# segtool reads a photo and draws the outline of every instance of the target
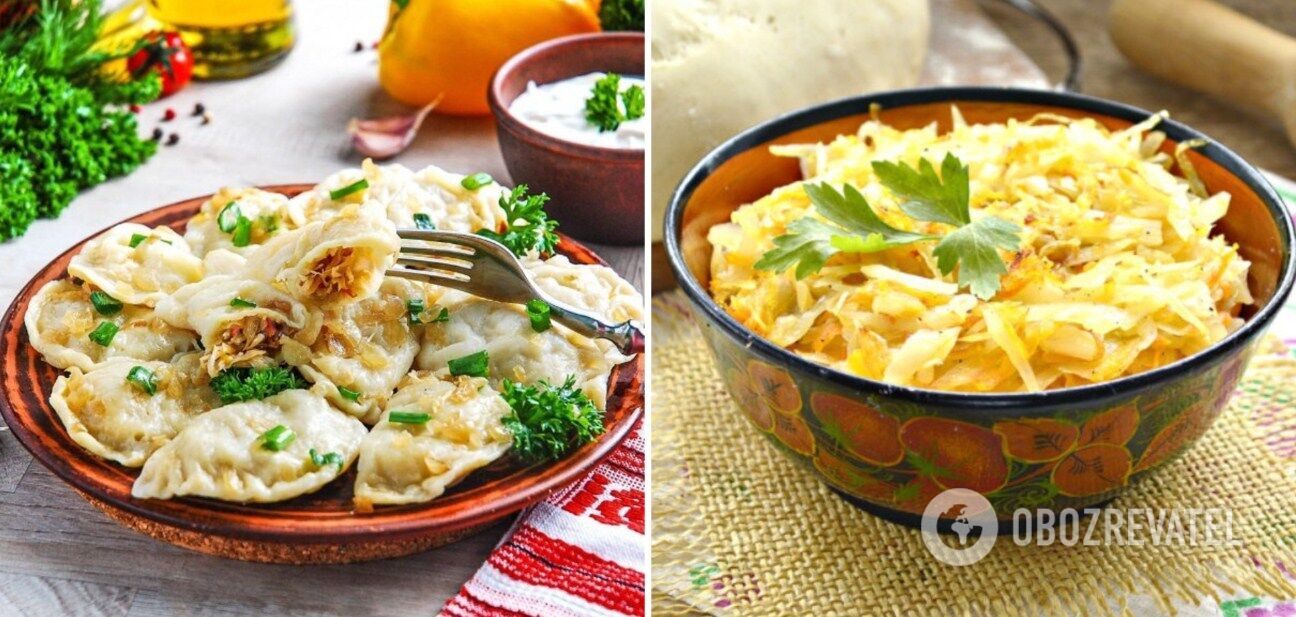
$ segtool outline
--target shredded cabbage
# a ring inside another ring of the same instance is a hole
[[[953,107],[951,131],[940,135],[935,125],[900,131],[873,118],[855,132],[825,143],[780,145],[770,148],[775,155],[798,158],[806,181],[855,185],[888,225],[931,234],[943,231],[940,224],[917,221],[904,214],[897,199],[874,176],[872,161],[939,160],[949,151],[970,167],[971,209],[1017,223],[1023,230],[1020,251],[1000,253],[1009,267],[998,295],[986,302],[960,291],[953,277],[939,274],[929,243],[912,244],[877,253],[843,253],[832,256],[821,270],[798,281],[791,271],[776,273],[752,267],[789,224],[815,210],[798,181],[734,211],[729,220],[712,228],[711,294],[732,316],[757,333],[812,360],[865,377],[911,386],[960,391],[1033,391],[1102,382],[1167,364],[1210,346],[1241,326],[1240,309],[1253,301],[1247,286],[1248,263],[1212,226],[1228,212],[1229,193],[1208,194],[1183,152],[1197,143],[1180,144],[1173,156],[1159,151],[1166,137],[1154,130],[1164,113],[1114,133],[1095,121],[1048,115],[1000,124],[967,124]],[[1186,178],[1169,171],[1177,161]]]

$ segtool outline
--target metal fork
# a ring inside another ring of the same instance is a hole
[[[402,242],[396,265],[386,271],[389,275],[455,289],[480,297],[504,303],[523,304],[538,298],[549,305],[551,319],[584,336],[609,340],[625,355],[641,353],[644,348],[644,335],[641,326],[632,320],[610,325],[596,317],[557,302],[536,287],[512,252],[499,242],[476,234],[437,230],[397,229]]]

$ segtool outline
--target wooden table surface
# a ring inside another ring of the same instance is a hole
[[[304,567],[245,563],[200,555],[153,540],[110,521],[32,459],[8,432],[0,429],[0,615],[172,616],[177,615],[432,615],[479,566],[507,528],[507,522],[452,545],[406,558],[357,565]],[[146,106],[140,115],[143,131],[158,126],[181,135],[177,146],[160,148],[158,156],[131,175],[85,192],[58,220],[37,222],[25,237],[0,245],[0,307],[5,307],[36,270],[78,240],[121,219],[158,206],[213,191],[222,186],[314,182],[341,168],[357,166],[360,159],[349,151],[344,126],[352,116],[371,116],[402,109],[385,98],[376,84],[376,52],[352,53],[356,40],[373,41],[382,30],[386,1],[309,0],[297,2],[299,41],[287,61],[270,72],[240,81],[196,84],[169,99]],[[459,172],[485,171],[502,180],[508,177],[497,147],[491,118],[429,117],[413,147],[394,161],[415,169],[432,163]],[[624,276],[642,289],[643,248],[591,246]],[[212,124],[203,127],[187,114],[199,100],[210,110]],[[173,107],[180,118],[167,124],[159,121],[166,107]]]

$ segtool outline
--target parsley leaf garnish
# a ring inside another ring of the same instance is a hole
[[[629,88],[620,94],[625,110],[625,118],[628,120],[633,120],[641,118],[645,115],[646,99],[644,91],[642,87],[638,85],[633,85]]]
[[[1018,234],[1020,230],[1017,225],[998,217],[987,216],[953,231],[943,237],[933,250],[939,270],[948,276],[958,264],[958,283],[960,287],[968,287],[973,294],[984,301],[992,298],[1000,289],[1000,277],[1008,271],[996,248],[1017,250],[1020,240]]]
[[[930,161],[921,158],[916,169],[901,163],[875,161],[872,166],[879,181],[894,194],[905,200],[900,209],[916,220],[947,224],[957,228],[943,236],[899,230],[883,221],[856,188],[848,184],[840,194],[826,184],[805,184],[804,189],[816,210],[827,222],[806,216],[789,224],[786,233],[774,239],[775,248],[765,253],[755,264],[756,268],[780,272],[796,265],[795,275],[799,279],[819,270],[830,257],[838,253],[871,253],[922,241],[938,241],[933,250],[941,274],[949,275],[958,267],[958,283],[983,300],[993,297],[1000,287],[1000,277],[1007,270],[996,249],[1017,250],[1020,241],[1018,225],[994,216],[985,216],[973,221],[970,212],[968,167],[951,153],[942,162],[939,176]]]
[[[559,223],[548,218],[544,206],[550,199],[547,194],[527,195],[528,187],[523,183],[514,188],[511,192],[500,197],[499,204],[505,213],[506,230],[502,233],[491,230],[479,230],[476,234],[498,241],[520,258],[533,249],[537,250],[543,255],[552,254],[559,238],[553,231]]]
[[[561,386],[553,386],[542,380],[535,386],[525,386],[506,379],[503,383],[502,396],[513,410],[501,420],[513,437],[513,450],[519,459],[527,463],[537,463],[557,460],[569,451],[593,440],[604,431],[603,414],[576,385],[575,376],[569,376]]]
[[[602,78],[595,82],[590,96],[585,103],[585,117],[590,124],[599,128],[600,132],[614,131],[625,118],[618,102],[620,76],[615,73],[606,73]]]
[[[826,184],[806,184],[804,189],[817,210],[829,223],[810,217],[799,218],[788,226],[788,233],[774,239],[776,248],[766,253],[755,264],[755,268],[781,271],[797,263],[796,277],[802,278],[820,269],[829,257],[839,252],[876,252],[917,241],[933,239],[931,235],[902,231],[882,221],[855,187],[846,184],[843,193],[838,193]]]
[[[585,118],[592,125],[599,128],[600,132],[607,132],[616,130],[622,122],[643,117],[645,113],[646,99],[643,88],[638,85],[632,85],[624,91],[620,90],[620,75],[613,73],[605,73],[604,77],[598,80],[592,88],[591,95],[585,102]]]
[[[252,368],[231,368],[223,371],[211,380],[210,386],[219,396],[224,405],[249,400],[260,400],[286,390],[303,388],[307,385],[304,379],[292,368],[275,366]]]

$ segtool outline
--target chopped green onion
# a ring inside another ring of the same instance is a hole
[[[143,366],[135,366],[130,369],[125,379],[147,394],[152,395],[156,394],[158,378],[154,372]]]
[[[461,181],[461,185],[466,189],[471,190],[475,190],[483,186],[490,185],[493,181],[492,176],[484,172],[479,172],[465,177]]]
[[[245,247],[249,245],[251,241],[252,221],[244,217],[240,216],[237,220],[231,240],[232,245],[236,247]]]
[[[461,376],[463,375],[481,377],[486,377],[489,372],[489,356],[487,350],[483,350],[464,357],[453,359],[448,362],[449,371],[452,376]]]
[[[335,465],[340,468],[344,463],[342,456],[336,452],[331,452],[324,454],[319,454],[316,449],[312,448],[308,451],[313,464],[317,467],[323,467],[327,465]]]
[[[393,411],[389,413],[388,421],[393,423],[410,424],[426,424],[430,419],[430,415],[426,413],[416,412]]]
[[[239,207],[236,201],[231,201],[220,211],[217,217],[217,225],[221,232],[228,233],[233,232],[236,228],[238,222],[243,216]]]
[[[91,302],[96,312],[102,315],[107,316],[115,315],[121,311],[123,307],[122,303],[103,291],[93,291],[90,296]]]
[[[526,311],[530,319],[531,327],[535,332],[544,332],[552,327],[550,316],[551,308],[545,301],[540,299],[532,299],[526,303]]]
[[[279,222],[278,217],[272,214],[260,216],[259,221],[268,235],[278,230]]]
[[[236,296],[229,302],[229,306],[239,308],[253,308],[257,307],[257,303]]]
[[[366,189],[369,185],[366,179],[361,179],[347,186],[334,190],[330,190],[330,198],[336,201],[362,190]]]
[[[450,315],[448,309],[443,307],[437,317],[432,320],[431,323],[439,323],[448,322]]]
[[[102,321],[88,336],[92,341],[104,347],[109,346],[120,328],[113,323],[108,321]]]
[[[290,429],[283,425],[277,425],[264,433],[261,437],[262,445],[265,449],[273,451],[281,451],[295,440],[295,433]]]
[[[136,248],[140,244],[145,241],[148,237],[147,235],[137,233],[132,235],[129,244],[130,248]]]
[[[413,219],[417,228],[423,230],[435,230],[436,228],[431,220],[430,216],[424,213],[417,213],[413,215]]]
[[[425,311],[425,304],[423,300],[418,298],[413,298],[408,300],[407,301],[406,305],[407,307],[409,324],[414,325],[421,323],[420,316]]]
[[[357,391],[351,390],[342,386],[337,386],[337,391],[342,398],[349,400],[353,402],[357,402],[361,394]]]

